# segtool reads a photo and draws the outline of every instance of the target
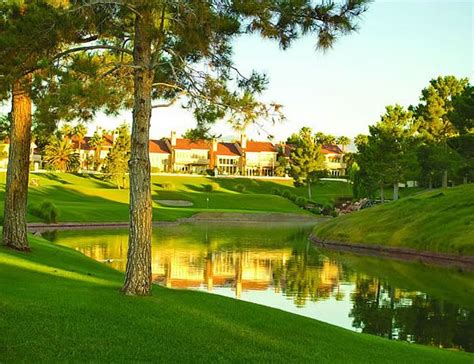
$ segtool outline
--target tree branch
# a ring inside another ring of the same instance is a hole
[[[124,53],[129,53],[127,54],[133,55],[133,51],[121,47],[109,45],[93,45],[91,46],[83,46],[69,49],[65,51],[61,52],[57,54],[53,57],[53,60],[55,60],[76,52],[86,51],[100,49],[104,49],[113,50]]]

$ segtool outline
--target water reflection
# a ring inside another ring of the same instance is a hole
[[[474,323],[472,301],[474,291],[473,274],[414,264],[319,251],[307,243],[308,227],[268,226],[264,228],[252,226],[224,227],[182,225],[178,227],[161,228],[156,231],[153,241],[153,280],[167,287],[203,290],[266,305],[311,317],[350,329],[394,339],[430,345],[474,351]],[[61,244],[72,246],[86,255],[120,270],[125,270],[127,237],[127,231],[58,232],[49,238]]]

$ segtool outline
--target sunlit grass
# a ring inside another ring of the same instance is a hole
[[[152,176],[153,218],[154,220],[169,221],[185,218],[202,211],[209,212],[227,212],[256,213],[271,212],[275,213],[310,214],[300,208],[288,199],[272,194],[273,189],[288,190],[297,196],[306,196],[307,192],[305,187],[295,188],[291,180],[272,179],[258,180],[243,178],[211,178],[203,176],[192,177],[180,176]],[[30,175],[30,179],[35,184],[29,188],[29,205],[39,204],[46,200],[53,202],[59,208],[59,222],[123,222],[129,219],[129,190],[118,190],[111,184],[91,175],[77,175],[66,173],[35,173]],[[345,182],[321,181],[313,186],[313,199],[322,204],[331,202],[342,196],[351,197],[351,187]],[[193,202],[193,207],[164,207],[155,202],[161,199],[177,199]],[[204,192],[204,186],[213,183],[219,186],[218,191]],[[3,206],[4,184],[0,188],[0,206]],[[32,222],[41,221],[36,217],[29,214],[28,219]],[[163,184],[170,184],[174,187],[170,190],[163,188]],[[5,182],[5,173],[0,173],[0,182]],[[245,191],[239,193],[238,188],[243,186]]]
[[[474,185],[470,184],[450,189],[432,191],[419,194],[394,202],[361,211],[348,215],[339,217],[316,227],[315,234],[321,238],[361,243],[380,244],[401,247],[408,247],[416,249],[465,255],[474,255]]]

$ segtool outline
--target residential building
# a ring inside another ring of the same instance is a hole
[[[346,176],[346,169],[347,165],[344,161],[344,152],[339,146],[335,145],[323,145],[321,148],[321,152],[324,156],[325,168],[331,176]],[[280,147],[282,153],[286,158],[290,158],[291,151],[292,149],[292,145],[281,142]]]
[[[9,153],[10,143],[8,136],[0,144],[0,169],[6,169],[8,164]],[[38,170],[41,166],[41,156],[34,153],[37,147],[35,143],[31,141],[30,152],[30,157],[31,169]]]
[[[344,161],[344,152],[339,146],[335,145],[323,145],[321,151],[325,158],[325,164],[326,168],[331,176],[346,176],[346,169],[347,165]]]
[[[270,142],[247,140],[246,134],[242,134],[239,145],[242,151],[243,155],[242,167],[243,175],[250,176],[273,176],[277,162],[278,151],[277,147]]]
[[[149,147],[150,163],[152,172],[169,172],[171,169],[171,147],[167,139],[163,139],[159,140],[149,140]]]
[[[170,138],[164,138],[157,140],[149,140],[150,163],[152,172],[167,172],[197,174],[211,173],[217,175],[264,176],[274,176],[279,154],[290,157],[292,146],[285,143],[275,145],[268,141],[259,141],[249,140],[244,133],[238,142],[222,142],[215,140],[194,140],[183,138],[177,138],[176,132],[172,132]],[[74,147],[78,150],[81,162],[81,169],[92,170],[96,161],[95,153],[100,152],[99,161],[101,162],[106,158],[114,142],[114,134],[104,134],[102,146],[94,148],[91,144],[91,137],[84,137],[80,142],[73,138]],[[326,168],[331,176],[344,176],[346,172],[346,165],[344,161],[344,152],[337,145],[325,145],[321,148],[325,158]],[[0,168],[6,168],[8,160],[8,140],[0,145]],[[41,168],[41,156],[32,152],[32,160],[35,164],[36,169]],[[32,144],[32,151],[37,147]]]

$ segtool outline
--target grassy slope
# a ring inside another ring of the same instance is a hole
[[[154,220],[174,220],[181,217],[188,217],[200,211],[269,212],[306,213],[289,200],[270,194],[273,187],[290,190],[297,195],[303,195],[307,192],[305,188],[293,188],[291,181],[236,179],[214,179],[203,177],[153,176],[152,181],[152,192],[154,200],[165,199],[184,199],[193,202],[194,206],[190,208],[181,208],[161,207],[155,202],[154,207]],[[49,200],[55,203],[60,211],[60,221],[89,221],[128,221],[128,190],[118,190],[111,185],[96,178],[78,176],[70,174],[49,173],[47,174],[33,174],[30,179],[35,179],[39,186],[30,187],[29,194],[29,200],[31,204],[37,204],[44,200]],[[342,195],[350,195],[350,187],[344,182],[322,182],[312,187],[317,201],[324,203]],[[217,191],[206,194],[203,190],[203,185],[214,182],[218,183],[221,188]],[[175,186],[173,191],[165,190],[160,186],[164,183],[171,183]],[[236,192],[236,186],[240,184],[246,186],[246,191],[242,193]],[[3,172],[0,176],[0,182],[4,183],[5,175]],[[39,221],[33,216],[29,216],[30,221]],[[3,188],[1,188],[0,203],[3,198]]]
[[[356,243],[381,244],[400,247],[407,247],[422,250],[467,255],[474,255],[474,185],[470,184],[446,190],[437,190],[424,193],[384,205],[357,212],[346,216],[342,216],[320,225],[315,228],[315,235],[321,238],[352,242]]]
[[[340,362],[431,362],[436,363],[473,362],[473,355],[390,341],[376,337],[355,333],[313,320],[284,312],[209,294],[189,291],[178,291],[155,287],[153,296],[144,298],[123,297],[118,292],[123,278],[122,274],[87,258],[70,249],[53,245],[42,240],[31,238],[33,253],[19,253],[0,247],[0,329],[0,355],[2,362],[35,361],[53,362],[62,361],[86,361],[111,362],[136,361],[211,362],[215,361]]]

